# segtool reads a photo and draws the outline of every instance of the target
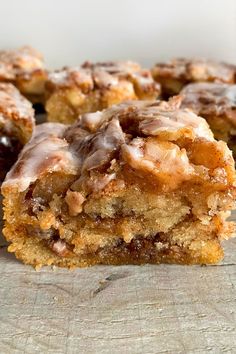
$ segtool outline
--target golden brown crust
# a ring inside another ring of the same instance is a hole
[[[22,241],[19,233],[15,243],[12,236],[16,231],[10,224],[4,233],[6,238],[12,243],[8,248],[8,252],[13,252],[18,259],[37,268],[47,265],[49,266],[54,265],[61,267],[71,268],[92,266],[98,264],[112,265],[133,264],[139,265],[145,263],[158,264],[163,263],[188,265],[197,264],[214,264],[222,260],[224,253],[218,239],[192,243],[192,249],[181,245],[170,245],[168,242],[164,243],[157,237],[143,238],[138,238],[128,243],[121,241],[114,246],[102,248],[93,253],[82,255],[71,255],[63,256],[50,249],[45,241],[44,243],[36,237],[26,238],[22,235]]]

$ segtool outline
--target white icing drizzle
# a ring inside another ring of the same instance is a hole
[[[47,85],[49,89],[51,87],[49,86],[56,87],[69,87],[72,85],[76,85],[81,86],[85,85],[86,88],[93,89],[93,80],[91,74],[88,70],[79,68],[80,67],[66,68],[68,67],[49,73],[48,78]]]
[[[181,137],[193,140],[200,138],[210,142],[214,141],[212,134],[204,120],[188,110],[178,109],[179,99],[177,98],[169,103],[141,101],[126,102],[103,111],[82,116],[75,124],[69,127],[58,123],[46,123],[37,127],[31,140],[24,148],[19,157],[18,161],[8,174],[3,185],[3,189],[15,185],[19,191],[24,191],[30,184],[49,172],[62,171],[76,176],[73,190],[78,191],[85,190],[85,192],[97,191],[104,187],[116,177],[116,171],[110,168],[114,159],[129,165],[134,169],[146,171],[163,180],[167,179],[173,185],[189,178],[194,174],[194,170],[188,158],[186,151],[177,145],[176,140]]]
[[[171,60],[164,63],[157,63],[152,70],[153,74],[156,79],[159,77],[169,77],[176,78],[181,80],[194,81],[219,81],[229,83],[233,83],[236,70],[236,66],[226,63],[214,61],[212,60],[195,58],[191,59],[180,58],[176,58]]]
[[[175,134],[179,132],[183,135],[190,130],[189,137],[203,137],[209,140],[213,140],[213,134],[209,129],[208,125],[204,119],[197,116],[192,112],[185,109],[170,112],[172,111],[167,112],[156,109],[154,113],[152,109],[148,109],[145,115],[149,118],[141,121],[140,126],[140,130],[146,135],[161,136],[164,132],[167,139],[167,132],[168,134],[168,140],[175,140],[179,138]]]
[[[63,171],[67,171],[68,173],[75,174],[77,170],[77,160],[76,158],[69,149],[69,145],[65,139],[61,138],[67,126],[57,123],[46,123],[36,127],[35,131],[29,143],[25,146],[20,154],[17,162],[6,176],[6,179],[1,188],[13,186],[17,186],[18,192],[22,192],[28,188],[30,184],[37,180],[42,175],[49,172]]]
[[[70,87],[75,85],[81,88],[82,92],[87,92],[93,90],[95,87],[101,89],[108,89],[112,87],[124,87],[125,82],[128,90],[128,85],[133,85],[138,88],[137,95],[142,94],[150,94],[154,98],[158,96],[160,92],[160,88],[153,79],[150,71],[141,69],[140,65],[130,61],[125,62],[118,62],[92,63],[86,62],[81,67],[65,68],[56,71],[49,74],[46,86],[47,90],[50,91],[64,87]]]
[[[82,115],[81,120],[81,125],[86,129],[90,130],[91,132],[95,132],[102,122],[104,117],[104,113],[100,111],[96,111],[98,112],[91,113],[87,113]]]
[[[13,117],[13,119],[24,119],[28,120],[34,116],[34,112],[31,103],[21,95],[17,88],[15,88],[12,84],[8,83],[0,83],[0,112],[7,117]]]
[[[119,78],[114,75],[112,75],[105,71],[102,71],[101,68],[95,68],[93,73],[93,77],[95,82],[98,87],[106,87],[117,86],[119,83]]]
[[[31,71],[44,68],[43,58],[41,54],[31,47],[26,46],[15,50],[0,51],[0,77],[6,79],[10,80],[14,80],[18,74],[24,74]]]
[[[149,173],[165,180],[167,184],[169,183],[177,185],[181,182],[190,178],[194,173],[194,169],[190,163],[185,149],[181,149],[176,145],[170,142],[163,142],[150,139],[146,141],[141,138],[135,138],[128,146],[127,144],[122,146],[122,157],[132,168]]]
[[[187,107],[191,109],[198,114],[203,115],[217,115],[215,116],[225,115],[236,126],[236,117],[235,113],[236,103],[236,85],[223,84],[215,83],[194,83],[186,86],[181,92],[183,96],[182,107]]]

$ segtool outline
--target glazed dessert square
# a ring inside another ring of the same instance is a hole
[[[44,100],[44,86],[47,75],[44,65],[43,57],[40,53],[31,47],[26,46],[18,49],[12,50],[5,50],[0,51],[0,82],[9,82],[14,84],[21,92],[24,95],[34,103],[43,102]]]
[[[24,148],[17,162],[9,173],[2,187],[5,220],[4,235],[10,243],[9,250],[26,263],[38,267],[45,265],[56,265],[65,267],[88,266],[96,264],[126,264],[159,263],[202,264],[215,263],[221,260],[223,256],[221,241],[232,236],[233,225],[225,220],[234,206],[235,194],[235,172],[232,154],[224,142],[215,140],[205,120],[190,111],[179,108],[179,100],[176,98],[170,102],[155,102],[139,101],[127,102],[99,112],[82,115],[79,121],[68,127],[59,123],[46,123],[37,127],[32,139]]]
[[[234,158],[236,155],[236,85],[232,85],[219,83],[194,83],[186,86],[181,92],[183,99],[181,106],[184,108],[189,108],[199,115],[205,118],[210,126],[210,127],[213,132],[216,139],[225,141],[234,153]]]
[[[142,69],[139,64],[128,61],[126,62],[106,62],[93,64],[89,62],[84,63],[81,67],[73,68],[65,68],[61,70],[50,73],[46,85],[46,110],[48,114],[48,120],[67,124],[71,124],[77,119],[80,114],[101,110],[124,101],[137,99],[154,100],[160,95],[160,85],[154,81],[149,70]]]
[[[6,174],[12,165],[17,159],[19,153],[23,146],[30,138],[35,124],[34,115],[34,111],[30,102],[20,94],[20,92],[11,83],[0,83],[0,182],[4,179]]]
[[[219,82],[233,84],[236,80],[236,66],[226,63],[209,60],[201,59],[191,59],[177,58],[164,63],[157,63],[152,69],[152,74],[154,78],[157,82],[161,84],[163,95],[164,97],[168,97],[179,93],[184,86],[189,83],[196,82]]]

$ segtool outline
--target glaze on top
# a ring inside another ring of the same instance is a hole
[[[206,121],[189,110],[179,108],[181,100],[177,97],[167,102],[130,101],[114,106],[103,111],[83,115],[76,123],[69,127],[58,123],[46,123],[37,127],[31,141],[23,148],[18,161],[9,173],[3,185],[3,189],[14,187],[21,191],[26,190],[30,184],[46,174],[56,171],[68,173],[76,176],[75,189],[86,194],[91,190],[95,191],[104,186],[116,177],[117,170],[111,166],[118,165],[118,170],[127,165],[135,171],[142,171],[165,183],[174,186],[199,175],[199,167],[194,167],[186,150],[178,141],[186,141],[187,146],[193,144],[208,142],[212,147],[217,155],[218,164],[233,166],[232,156],[225,143],[215,141]],[[204,172],[201,177],[205,178]],[[203,166],[203,170],[207,168]]]
[[[34,111],[30,102],[24,97],[20,93],[16,87],[9,83],[0,83],[0,131],[3,136],[7,135],[12,136],[19,139],[21,143],[25,144],[29,139],[32,133],[32,131],[35,125]]]
[[[153,67],[152,71],[153,75],[156,79],[161,78],[172,78],[180,80],[185,82],[204,81],[222,82],[229,83],[234,83],[236,78],[236,66],[227,63],[204,59],[196,59],[176,58],[164,63],[158,63]]]
[[[18,75],[26,74],[35,70],[42,69],[44,68],[43,57],[39,52],[29,46],[25,46],[15,50],[0,51],[0,80],[15,80]]]
[[[32,107],[32,104],[23,96],[20,93],[16,87],[9,83],[0,83],[0,113],[1,115],[6,117],[10,117],[15,120],[19,119],[23,119],[27,120],[30,119],[32,120],[34,115],[34,111]]]
[[[125,62],[115,62],[95,63],[86,62],[80,67],[74,67],[72,68],[66,67],[60,70],[55,71],[49,74],[48,80],[45,87],[50,91],[62,88],[69,88],[75,86],[80,88],[82,92],[87,93],[95,89],[106,89],[120,85],[125,82],[133,84],[135,89],[143,91],[143,93],[152,93],[156,98],[160,92],[160,88],[159,84],[155,83],[149,70],[142,69],[139,64],[129,61]]]
[[[221,84],[213,83],[196,83],[187,85],[181,92],[181,95],[183,95],[182,107],[191,109],[197,114],[205,116],[211,116],[209,115],[220,116],[226,116],[236,127],[236,85]]]

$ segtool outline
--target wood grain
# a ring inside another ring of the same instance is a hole
[[[21,353],[60,353],[75,354],[79,353],[134,354],[153,353],[157,354],[178,353],[236,353],[236,238],[225,243],[225,258],[221,265],[204,267],[196,266],[178,266],[158,265],[109,267],[101,266],[73,271],[47,268],[37,272],[15,260],[14,256],[6,252],[5,241],[0,240],[0,263],[1,267],[0,282],[0,354]]]

